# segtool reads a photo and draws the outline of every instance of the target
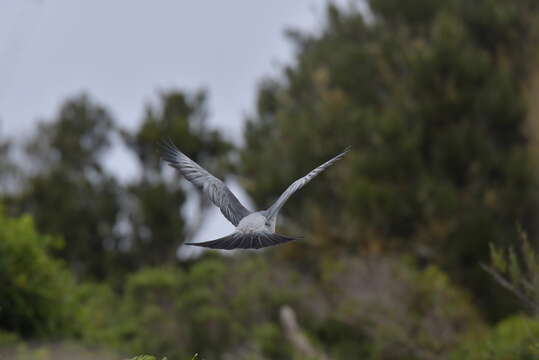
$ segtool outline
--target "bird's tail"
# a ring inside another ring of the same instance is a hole
[[[185,243],[186,245],[190,245],[216,249],[223,249],[227,250],[238,249],[258,249],[276,245],[294,240],[301,239],[298,237],[290,237],[274,233],[265,232],[255,233],[243,233],[235,232],[227,236],[215,240],[196,243]]]

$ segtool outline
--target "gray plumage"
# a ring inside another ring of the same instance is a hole
[[[219,208],[226,219],[236,226],[236,231],[229,235],[215,240],[197,243],[187,243],[185,244],[217,249],[257,249],[275,245],[297,239],[275,233],[276,218],[280,210],[289,198],[293,194],[304,186],[320,173],[344,157],[350,148],[316,168],[303,177],[295,181],[288,187],[271,207],[266,210],[256,212],[252,212],[246,209],[222,181],[212,175],[180,151],[169,139],[161,143],[162,157],[169,165],[177,170],[188,180],[198,188]]]
[[[162,151],[162,158],[170,165],[182,173],[184,177],[196,186],[219,208],[226,219],[230,221],[233,225],[237,226],[241,220],[250,213],[239,201],[223,182],[212,175],[176,148],[174,144],[170,141],[163,141],[161,145]]]

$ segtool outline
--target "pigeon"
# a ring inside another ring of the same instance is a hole
[[[190,242],[184,244],[208,248],[228,250],[237,249],[259,249],[280,244],[299,239],[299,237],[291,237],[275,233],[277,216],[281,208],[292,195],[308,183],[319,174],[342,158],[350,151],[350,146],[341,153],[314,169],[306,175],[293,182],[267,210],[253,212],[245,208],[225,184],[199,165],[178,149],[169,138],[160,143],[162,159],[170,166],[177,170],[189,181],[205,194],[213,204],[219,208],[224,217],[236,227],[235,231],[231,234],[214,240],[195,243]]]

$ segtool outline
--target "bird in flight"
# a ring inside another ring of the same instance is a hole
[[[161,142],[162,158],[169,165],[177,170],[207,196],[213,204],[217,206],[226,219],[236,227],[235,231],[230,235],[214,240],[196,243],[185,243],[191,245],[216,249],[258,249],[276,245],[298,239],[297,237],[290,237],[275,233],[276,222],[278,213],[290,196],[307,184],[316,176],[342,158],[351,148],[346,149],[341,153],[313,170],[303,177],[295,181],[287,188],[270,208],[260,211],[252,212],[245,208],[224,183],[192,160],[178,149],[171,140],[167,139]]]

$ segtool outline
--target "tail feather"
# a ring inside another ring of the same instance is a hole
[[[217,249],[229,250],[234,249],[258,249],[272,246],[299,239],[296,237],[290,237],[274,233],[254,233],[246,234],[236,232],[232,234],[215,240],[196,243],[186,243],[184,244],[189,245]]]

